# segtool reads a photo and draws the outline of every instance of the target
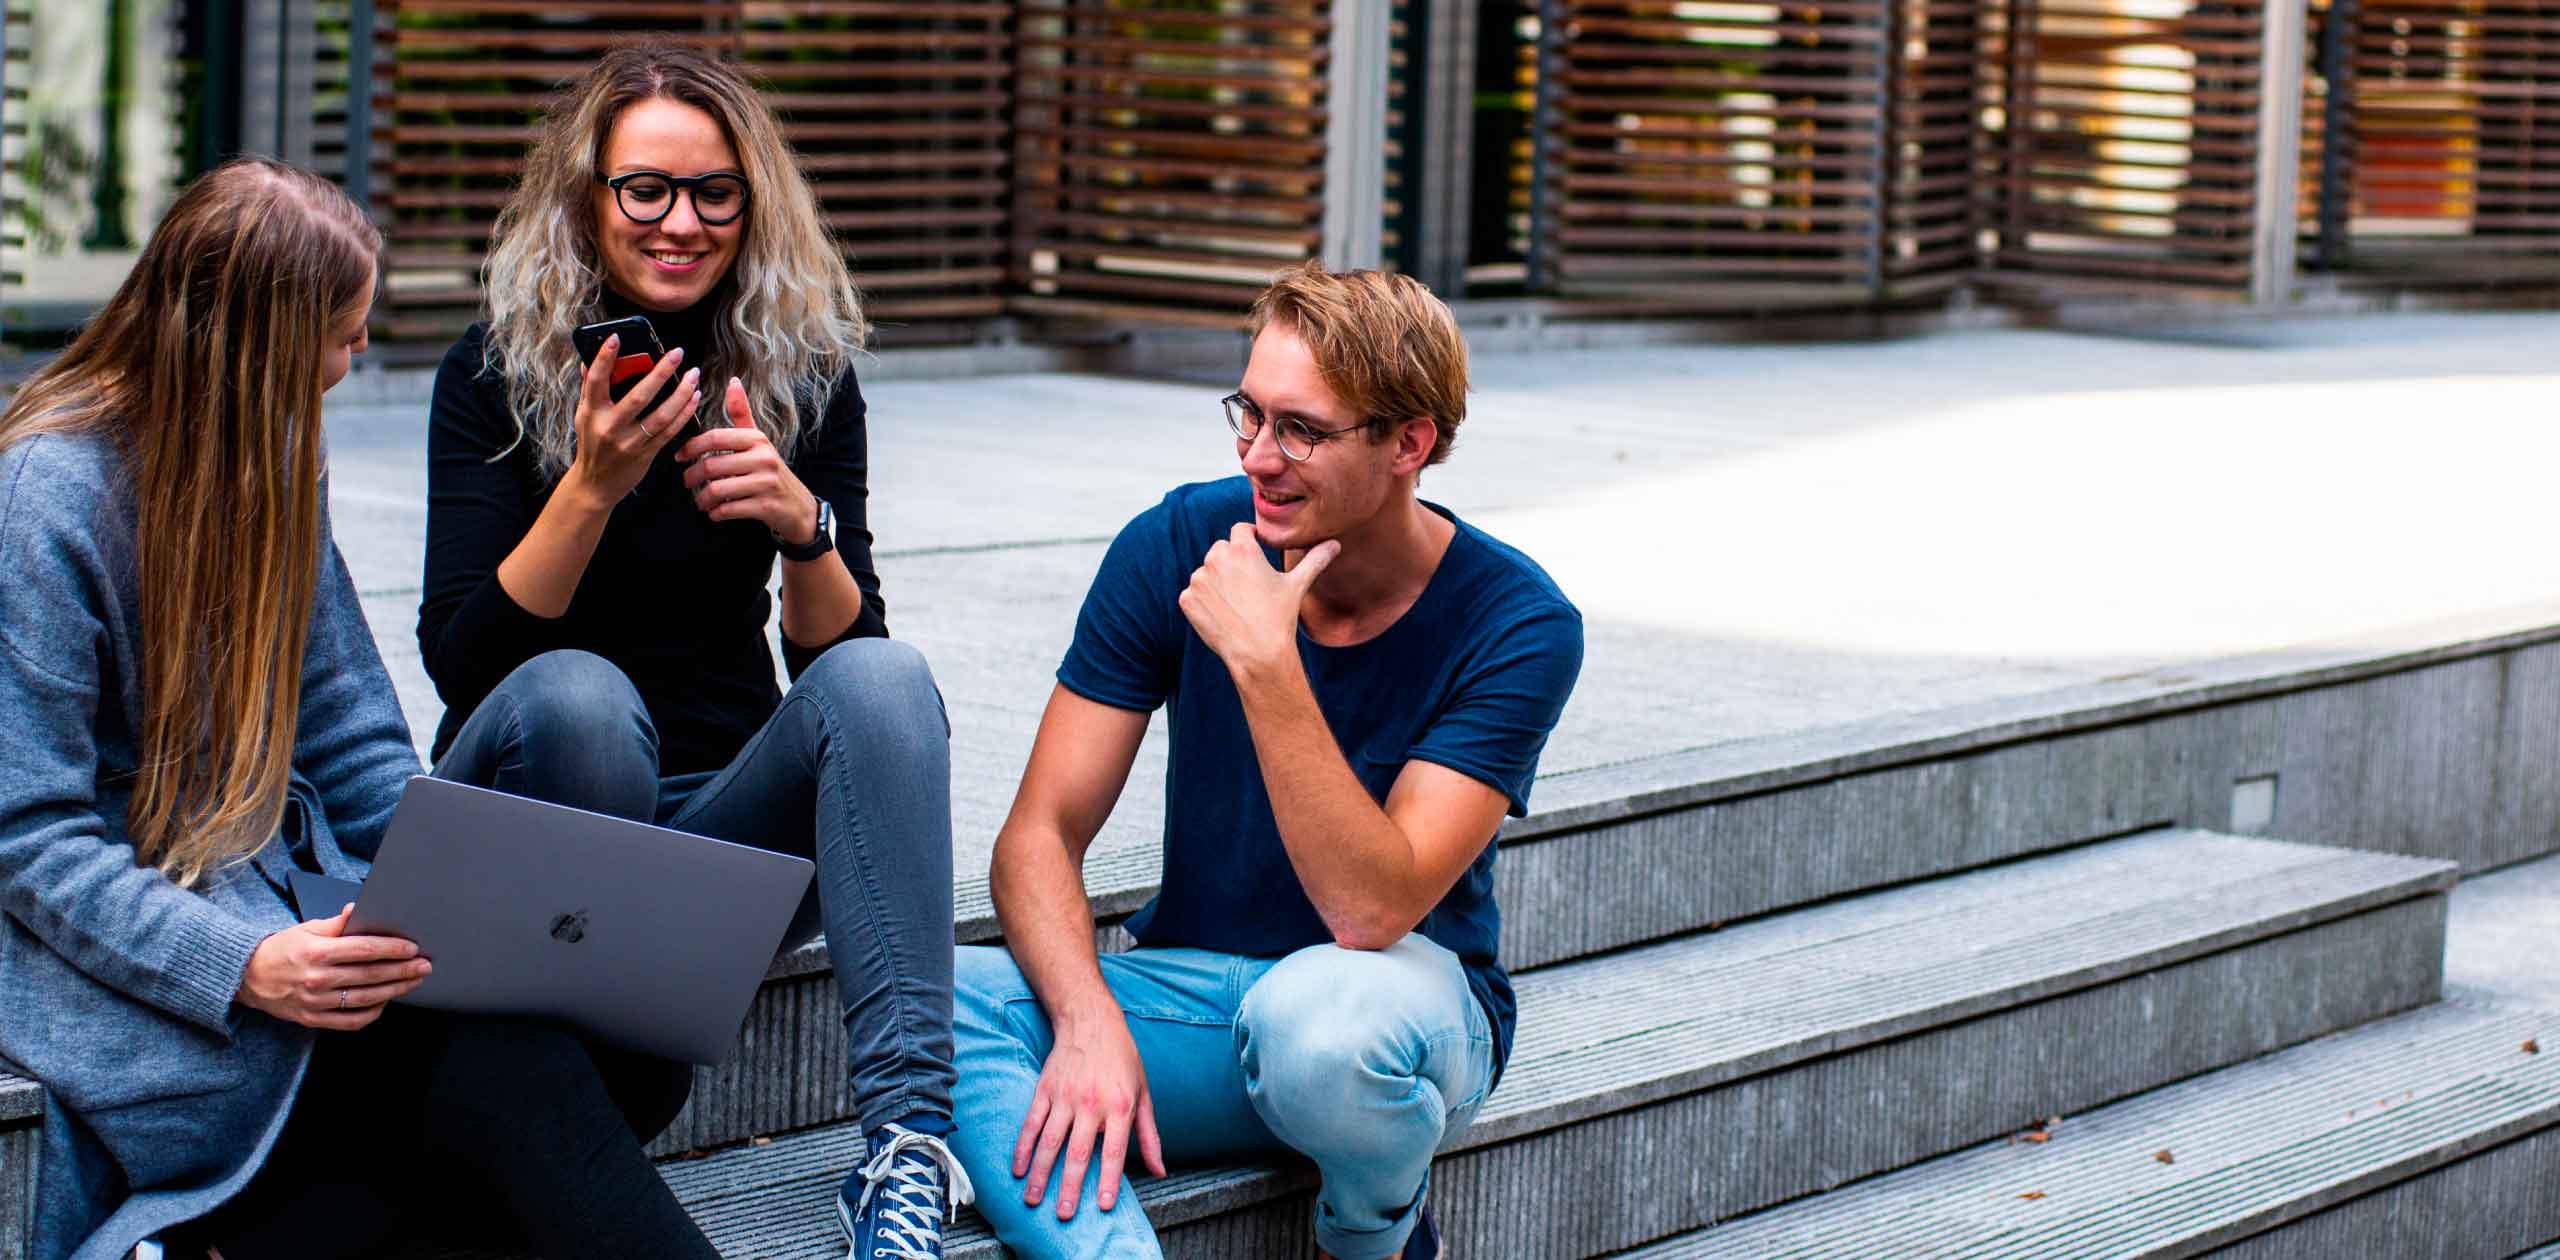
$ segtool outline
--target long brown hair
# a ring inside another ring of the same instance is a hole
[[[768,104],[741,71],[702,52],[665,41],[646,41],[613,48],[552,101],[514,192],[497,219],[483,276],[489,317],[483,364],[504,380],[520,441],[532,443],[543,476],[557,479],[573,460],[579,379],[570,328],[599,319],[603,285],[594,208],[595,180],[607,138],[623,110],[636,102],[664,98],[697,108],[718,121],[751,187],[740,252],[709,300],[718,303],[708,353],[696,361],[708,383],[733,374],[745,382],[758,425],[787,457],[823,414],[828,398],[870,331],[841,249],[826,227],[816,199]],[[716,422],[723,392],[706,383],[700,408]]]
[[[321,556],[324,347],[334,328],[370,302],[382,239],[363,213],[330,183],[270,159],[241,158],[204,174],[178,196],[120,288],[59,357],[32,378],[0,417],[0,447],[43,433],[95,433],[115,442],[133,503],[140,601],[137,778],[126,818],[138,858],[185,887],[263,845],[281,818],[295,740],[302,664]]]

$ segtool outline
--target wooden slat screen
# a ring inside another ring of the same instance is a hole
[[[2257,0],[2007,0],[1996,9],[1985,62],[1984,218],[1996,234],[1994,264],[2003,271],[2227,291],[2251,282],[2263,6]]]
[[[1017,11],[1013,280],[1020,294],[1012,305],[1025,313],[1233,325],[1274,270],[1318,254],[1322,238],[1329,10],[1324,0],[1238,0],[1200,8],[1174,0],[1022,0]]]
[[[642,35],[688,42],[734,58],[765,79],[774,104],[864,289],[867,308],[893,339],[902,325],[1000,312],[1005,242],[1006,117],[1010,75],[1009,3],[897,3],[892,0],[622,0],[585,6],[540,0],[382,0],[377,38],[385,50],[375,84],[374,188],[392,250],[386,335],[419,344],[447,340],[478,315],[478,273],[490,225],[510,192],[542,103],[614,43]]]
[[[1010,2],[934,3],[893,0],[747,0],[740,39],[746,67],[762,77],[836,233],[848,252],[869,312],[890,336],[899,324],[997,315],[1003,307],[1011,61]]]
[[[1890,103],[1882,296],[1891,297],[1957,281],[1972,270],[1979,259],[1978,144],[1985,0],[1895,0]]]
[[[2560,258],[2560,8],[2542,0],[2359,0],[2350,43],[2353,146],[2349,265],[2404,264],[2457,277],[2513,273],[2521,265],[2546,275]]]
[[[1706,3],[1695,0],[1562,0],[1547,11],[1565,26],[1545,69],[1546,119],[1541,268],[1564,295],[1673,292],[1713,301],[1856,300],[1871,295],[1879,281],[1887,115],[1889,0],[1807,0],[1795,3]],[[1912,224],[1939,220],[1915,206]]]
[[[323,0],[313,6],[315,31],[313,90],[314,115],[311,130],[308,166],[345,186],[353,153],[348,130],[351,74],[356,56],[373,54],[373,49],[356,50],[351,43],[352,7],[364,0]]]

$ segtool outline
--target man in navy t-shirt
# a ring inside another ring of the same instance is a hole
[[[1323,1175],[1313,1230],[1323,1252],[1343,1260],[1436,1254],[1438,1234],[1423,1207],[1432,1153],[1470,1121],[1498,1077],[1512,1041],[1515,1001],[1501,964],[1491,870],[1501,818],[1524,813],[1538,757],[1576,679],[1583,649],[1579,614],[1534,562],[1415,494],[1422,469],[1445,458],[1465,411],[1466,347],[1447,308],[1410,278],[1307,266],[1285,273],[1254,305],[1252,354],[1240,388],[1223,401],[1244,475],[1176,489],[1120,532],[1094,578],[993,861],[992,887],[1009,948],[962,948],[957,973],[957,1150],[997,1236],[1026,1257],[1157,1257],[1161,1252],[1122,1172],[1132,1152],[1143,1166],[1304,1154]],[[1168,708],[1169,743],[1162,889],[1127,925],[1139,948],[1098,957],[1081,859],[1117,799],[1155,708]]]

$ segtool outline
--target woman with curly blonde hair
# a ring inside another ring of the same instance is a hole
[[[419,636],[426,666],[448,708],[433,745],[440,777],[814,858],[819,879],[789,943],[824,929],[842,998],[853,1101],[871,1147],[838,1196],[855,1256],[936,1257],[945,1219],[970,1193],[950,1154],[952,905],[947,724],[923,657],[888,639],[866,521],[866,415],[852,367],[867,330],[846,265],[772,113],[735,68],[676,44],[644,43],[612,50],[554,102],[498,226],[485,270],[489,314],[448,352],[435,383],[429,444],[429,521]],[[581,363],[575,329],[636,317],[624,334]],[[766,632],[777,556],[785,692],[778,687]],[[652,336],[664,354],[637,357]]]

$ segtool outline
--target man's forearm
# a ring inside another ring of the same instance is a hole
[[[1059,1032],[1093,1020],[1119,1017],[1119,1008],[1102,979],[1095,939],[1095,923],[1079,866],[1056,837],[1026,834],[1010,826],[999,837],[991,878],[991,896],[1008,945],[1016,963]]]
[[[1346,761],[1296,659],[1292,658],[1261,674],[1238,671],[1235,680],[1282,842],[1303,888],[1338,943],[1350,948],[1384,948],[1411,931],[1441,890],[1424,890],[1412,840],[1367,792]]]

